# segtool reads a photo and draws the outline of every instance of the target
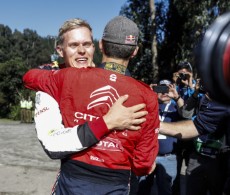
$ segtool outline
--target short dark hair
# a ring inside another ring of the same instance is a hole
[[[184,62],[180,62],[177,66],[177,71],[181,70],[182,69],[186,69],[190,72],[192,73],[193,71],[192,67],[190,63],[186,61],[182,61]]]
[[[136,48],[136,46],[130,45],[125,45],[117,44],[109,42],[102,40],[103,47],[105,55],[109,57],[115,58],[124,59],[126,60],[130,58]]]

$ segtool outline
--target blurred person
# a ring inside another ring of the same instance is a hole
[[[222,195],[223,193],[224,184],[226,180],[226,174],[227,168],[226,159],[226,155],[221,153],[221,149],[224,145],[224,132],[221,132],[219,135],[215,133],[199,136],[198,138],[194,139],[194,143],[195,151],[191,153],[186,171],[186,194],[189,195],[195,194],[200,195],[208,194],[211,195]]]
[[[181,98],[185,101],[194,94],[195,81],[193,77],[193,71],[192,67],[190,63],[186,61],[182,61],[177,65],[176,69],[177,71],[173,73],[173,80],[176,85],[176,88],[180,97]],[[191,155],[193,143],[192,140],[178,140],[177,145],[178,146],[177,153],[178,164],[177,166],[178,170],[177,172],[177,176],[174,187],[174,193],[175,195],[179,195],[180,193],[180,175],[183,162],[184,162],[186,166],[187,166],[189,158],[190,153]],[[181,113],[182,105],[178,111]]]
[[[65,194],[74,193],[91,194],[97,192],[97,194],[128,194],[131,169],[137,175],[145,175],[151,173],[154,166],[154,161],[158,151],[157,130],[159,124],[158,113],[158,106],[156,94],[145,84],[137,81],[130,77],[124,76],[130,58],[135,56],[138,50],[137,42],[139,31],[135,23],[124,17],[120,16],[114,18],[106,25],[100,45],[103,55],[103,61],[102,65],[105,70],[96,68],[78,69],[69,68],[53,72],[49,72],[42,70],[31,70],[23,77],[27,87],[34,89],[42,89],[53,95],[60,105],[62,112],[63,119],[65,124],[72,126],[77,123],[81,123],[87,120],[95,121],[99,117],[107,112],[111,104],[121,95],[127,93],[130,97],[124,104],[129,106],[145,102],[148,113],[146,117],[147,121],[143,123],[140,131],[130,131],[124,130],[123,132],[113,131],[106,136],[95,146],[74,155],[62,162],[61,171],[55,191],[56,194]]]
[[[29,96],[27,101],[26,104],[26,123],[32,123],[32,120],[33,116],[32,115],[33,103],[30,96]]]
[[[25,123],[26,121],[26,106],[27,102],[25,98],[23,97],[25,96],[22,96],[20,102],[20,113],[21,123]]]
[[[186,171],[186,195],[194,194],[201,195],[207,194],[212,195],[222,195],[223,191],[223,187],[226,177],[226,168],[227,170],[225,155],[223,155],[219,152],[224,145],[224,129],[226,128],[226,124],[220,126],[220,132],[207,134],[208,135],[202,135],[197,138],[193,138],[194,145],[194,149],[189,158],[188,165]],[[209,97],[201,80],[197,78],[195,87],[195,91],[192,96],[188,98],[182,110],[182,115],[190,119],[194,119],[196,116],[196,112],[202,111],[204,109],[215,106],[216,103],[212,101]]]
[[[140,128],[139,124],[145,121],[145,119],[141,117],[147,113],[144,111],[136,112],[139,110],[143,109],[145,105],[141,104],[126,109],[122,104],[127,100],[127,96],[120,97],[116,103],[111,108],[109,112],[98,120],[93,122],[88,121],[84,124],[73,126],[75,127],[64,126],[62,121],[63,121],[57,101],[49,95],[40,91],[36,93],[35,110],[34,119],[38,138],[48,156],[53,159],[63,159],[67,157],[71,154],[82,150],[95,144],[106,134],[111,130],[116,129],[116,130],[125,128],[133,130],[137,130]],[[64,63],[58,65],[57,60],[57,56],[52,55],[51,64],[46,64],[39,66],[40,69],[51,70],[55,70],[62,69],[66,67],[73,67],[77,68],[88,67],[93,67],[95,66],[92,60],[95,48],[94,49],[92,30],[89,24],[85,21],[78,18],[65,21],[61,28],[60,26],[57,44],[57,52],[63,59]],[[97,129],[99,125],[103,125],[104,128]]]
[[[173,137],[163,135],[162,133],[158,135],[159,146],[159,150],[158,154],[156,158],[156,167],[153,173],[147,176],[142,176],[140,179],[139,190],[138,194],[142,195],[143,194],[147,195],[150,194],[171,195],[173,191],[172,187],[177,174],[177,166],[176,147],[177,139]],[[176,90],[171,81],[167,80],[161,80],[157,86],[166,86],[169,88],[169,92],[158,92],[159,112],[159,117],[160,121],[171,122],[181,120],[181,116],[178,112],[178,103],[180,98],[178,100],[178,94]]]
[[[223,187],[222,184],[224,185],[224,194],[230,194],[230,134],[230,107],[211,100],[206,93],[198,108],[198,112],[194,120],[189,120],[177,122],[169,123],[163,122],[160,126],[160,132],[163,134],[174,136],[180,139],[185,139],[199,137],[196,141],[196,148],[197,156],[192,155],[189,168],[187,171],[187,175],[192,175],[188,181],[188,190],[194,190],[187,193],[206,193],[208,188],[209,193],[214,193],[218,194],[223,193],[220,189]],[[198,178],[202,180],[202,185],[193,186],[197,181],[198,183]],[[215,186],[207,185],[211,184]],[[214,190],[218,188],[215,192]],[[221,139],[224,137],[224,140]]]

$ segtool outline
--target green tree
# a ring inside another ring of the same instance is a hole
[[[22,60],[23,59],[15,58],[4,63],[0,63],[0,92],[1,90],[0,97],[0,106],[1,108],[0,113],[0,117],[8,117],[12,107],[19,104],[20,96],[20,95],[24,95],[29,92],[24,88],[22,81],[22,77],[28,69],[24,64]]]
[[[209,0],[205,1],[189,0],[155,0],[153,7],[152,0],[127,0],[127,2],[121,9],[120,15],[124,15],[137,23],[140,30],[140,47],[138,55],[130,61],[129,68],[133,77],[143,81],[148,84],[154,82],[158,79],[165,78],[170,78],[175,66],[182,60],[190,61],[194,68],[194,52],[203,35],[208,27],[216,17],[230,9],[230,1],[222,0]],[[24,89],[21,79],[26,70],[51,61],[50,56],[55,52],[54,49],[56,38],[52,36],[42,37],[38,35],[35,31],[28,29],[24,29],[22,33],[16,30],[14,32],[6,25],[0,24],[0,102],[1,108],[0,113],[0,117],[10,116],[13,110],[18,110],[13,107],[17,105],[19,98],[18,94],[22,94],[26,96],[31,95],[29,90]],[[101,63],[101,53],[98,47],[98,40],[94,40],[95,46],[95,51],[94,60],[95,64]],[[158,48],[155,52],[153,48]]]
[[[7,26],[1,25],[0,23],[0,62],[3,62],[8,60],[12,57],[10,55],[11,51],[12,33],[11,29]]]
[[[140,36],[139,40],[140,44],[138,55],[133,59],[130,62],[128,67],[133,77],[139,80],[141,80],[147,83],[151,83],[153,80],[153,75],[152,54],[151,49],[153,37],[155,32],[153,32],[152,28],[151,13],[149,5],[149,1],[137,0],[128,0],[126,4],[121,8],[121,10],[120,14],[125,16],[129,18],[135,22],[138,26],[140,30]]]
[[[93,63],[94,61],[95,65],[97,65],[101,64],[102,60],[102,54],[99,48],[99,41],[95,39],[94,42],[95,49]]]
[[[193,0],[168,0],[169,4],[167,14],[164,21],[164,39],[159,49],[159,58],[160,72],[165,75],[171,78],[170,74],[174,69],[177,64],[181,61],[190,61],[195,70],[194,54],[206,30],[216,17],[229,10],[230,6],[230,2],[223,0],[216,1],[214,0],[201,1]],[[170,72],[167,70],[171,70]]]
[[[48,46],[44,44],[44,38],[42,38],[39,36],[38,36],[36,32],[29,29],[25,29],[23,32],[23,36],[24,40],[22,44],[23,51],[23,55],[25,60],[25,63],[29,68],[36,67],[41,64],[43,64],[49,62],[50,62],[50,56],[52,53],[53,52],[46,47]]]
[[[180,61],[190,61],[194,68],[194,51],[195,51],[207,28],[217,16],[218,16],[229,10],[230,6],[230,2],[225,0],[209,0],[205,1],[189,0],[161,0],[155,1],[155,18],[152,14],[150,7],[149,1],[135,0],[127,0],[127,2],[121,9],[120,14],[129,18],[136,22],[141,32],[140,35],[140,41],[141,45],[139,55],[130,63],[129,67],[133,76],[146,82],[155,81],[156,75],[154,77],[156,70],[152,64],[152,55],[157,54],[156,58],[157,60],[156,65],[159,65],[159,78],[171,78],[175,67]],[[153,40],[156,40],[157,44],[157,52],[152,52],[151,45]],[[152,38],[156,35],[156,39]]]

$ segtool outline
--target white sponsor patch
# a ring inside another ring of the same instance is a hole
[[[91,160],[92,160],[100,162],[104,162],[104,159],[101,159],[95,156],[92,156],[91,154],[90,159]]]

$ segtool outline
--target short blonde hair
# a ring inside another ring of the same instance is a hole
[[[59,30],[58,39],[58,44],[62,44],[64,40],[64,39],[63,35],[67,32],[72,30],[75,29],[82,27],[85,27],[89,29],[91,33],[91,37],[93,41],[92,29],[90,25],[86,21],[79,18],[74,18],[76,19],[71,19],[64,22],[64,23]]]

